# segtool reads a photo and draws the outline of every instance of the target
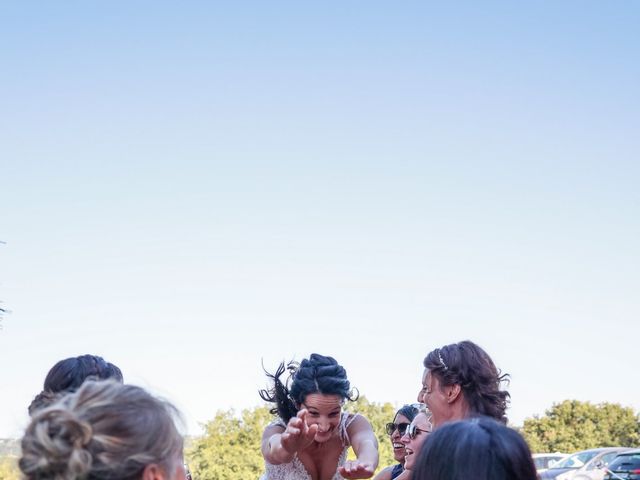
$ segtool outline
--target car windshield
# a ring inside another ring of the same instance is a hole
[[[632,454],[622,454],[616,457],[609,465],[609,470],[616,471],[629,471],[633,470],[640,469],[640,453],[636,453]]]
[[[544,469],[549,468],[555,464],[559,460],[563,458],[562,456],[556,456],[551,455],[547,456],[540,456],[534,458],[534,463],[537,469]]]
[[[568,457],[554,464],[553,468],[579,468],[583,466],[590,460],[597,455],[598,452],[579,452]]]

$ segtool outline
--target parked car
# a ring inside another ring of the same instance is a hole
[[[631,450],[630,448],[620,447],[607,447],[587,450],[577,452],[560,461],[544,472],[539,475],[541,480],[603,480],[605,473],[605,467],[620,453]]]
[[[548,469],[553,467],[557,462],[569,456],[570,455],[563,453],[558,452],[554,453],[536,453],[532,454],[533,459],[538,473],[544,472]]]
[[[640,480],[640,450],[631,450],[620,454],[611,461],[608,466],[604,468],[605,472],[604,480]]]

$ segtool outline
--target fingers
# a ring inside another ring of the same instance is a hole
[[[310,443],[314,440],[316,435],[318,431],[318,427],[317,423],[307,427],[306,431],[304,434],[305,439],[305,443]]]
[[[308,414],[308,410],[304,408],[299,411],[298,412],[295,418],[296,418],[306,423],[306,418]]]
[[[347,461],[343,466],[339,468],[339,473],[346,479],[363,479],[370,478],[374,472],[374,468],[370,465],[361,462],[357,461]]]

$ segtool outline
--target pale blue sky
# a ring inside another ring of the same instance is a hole
[[[156,2],[6,2],[0,5],[0,106],[0,240],[0,297],[13,312],[3,320],[0,335],[0,388],[5,393],[0,412],[0,437],[18,435],[26,420],[26,406],[41,387],[46,372],[59,359],[84,353],[98,353],[121,367],[127,379],[170,397],[184,412],[193,433],[220,408],[258,406],[257,390],[265,385],[260,365],[317,352],[333,355],[346,366],[354,385],[372,401],[412,402],[419,388],[422,357],[436,346],[469,338],[485,347],[504,371],[512,374],[510,417],[516,424],[566,398],[619,402],[640,411],[640,388],[636,381],[640,278],[639,42],[640,4],[632,2],[456,2],[455,6],[405,2],[264,3]]]

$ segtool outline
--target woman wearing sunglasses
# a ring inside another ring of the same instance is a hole
[[[259,391],[263,400],[276,404],[272,412],[279,417],[265,428],[262,439],[262,449],[266,470],[260,480],[327,480],[360,479],[372,477],[378,463],[377,441],[370,423],[360,414],[347,414],[341,410],[345,401],[354,399],[345,370],[331,357],[312,354],[309,359],[305,359],[298,365],[291,363],[287,366],[282,362],[274,375],[266,373],[273,382],[273,389]],[[356,457],[353,461],[346,458],[349,447],[353,447]],[[288,368],[291,375],[290,380],[283,382],[280,378]]]
[[[374,478],[374,480],[392,480],[397,478],[404,470],[405,454],[405,447],[401,440],[411,422],[415,417],[419,411],[417,405],[405,405],[397,411],[392,422],[385,425],[386,433],[389,435],[392,446],[394,458],[398,463],[395,465],[387,467],[380,471]]]
[[[395,480],[411,480],[418,456],[423,445],[432,430],[431,415],[429,411],[422,409],[415,417],[407,428],[401,440],[405,447],[406,456],[405,454],[404,471]]]

